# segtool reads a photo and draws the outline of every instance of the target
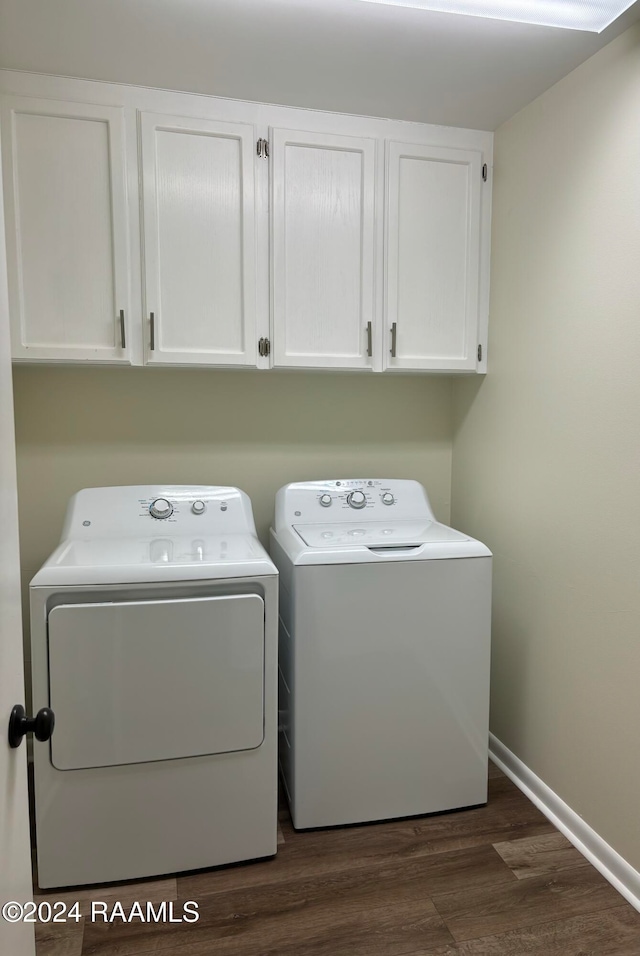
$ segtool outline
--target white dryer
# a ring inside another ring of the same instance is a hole
[[[211,866],[272,855],[277,851],[277,571],[256,537],[250,500],[235,487],[163,486],[88,488],[71,498],[60,545],[32,580],[30,588],[34,711],[49,706],[56,716],[51,743],[34,746],[38,882],[43,887],[109,882]]]
[[[279,680],[280,714],[280,762],[295,828],[311,828],[417,815],[483,804],[487,799],[491,583],[491,553],[483,544],[435,521],[424,487],[409,480],[345,479],[290,484],[277,492],[275,526],[271,532],[271,555],[280,572]]]

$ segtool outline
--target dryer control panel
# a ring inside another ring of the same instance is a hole
[[[137,537],[156,534],[161,530],[163,538],[181,535],[256,534],[250,499],[238,488],[223,486],[168,485],[121,486],[83,489],[71,499],[64,523],[62,538]]]
[[[425,489],[418,481],[395,479],[336,479],[294,483],[281,488],[277,495],[276,504],[275,529],[301,524],[332,524],[359,522],[411,519],[415,520],[432,521],[434,517]]]

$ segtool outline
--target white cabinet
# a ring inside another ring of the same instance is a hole
[[[385,367],[397,369],[464,371],[475,370],[477,363],[480,298],[479,280],[481,223],[481,191],[483,187],[482,154],[478,151],[393,142],[387,143],[386,221],[386,272],[385,321],[387,340],[384,350]]]
[[[255,131],[252,125],[188,119],[182,117],[142,112],[140,118],[144,247],[145,355],[149,364],[256,365],[256,276]]]
[[[22,97],[2,97],[4,189],[5,193],[13,357],[24,360],[129,362],[130,293],[123,108]]]
[[[375,270],[376,236],[375,203],[376,169],[376,141],[370,138],[273,128],[270,137],[272,192],[271,218],[273,366],[283,366],[361,369],[371,367],[375,329]]]
[[[81,361],[159,365],[347,369],[382,372],[474,372],[486,369],[492,133],[319,112],[2,70],[3,163],[14,358],[19,361]]]

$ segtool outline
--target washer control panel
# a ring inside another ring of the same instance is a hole
[[[396,494],[387,487],[390,483],[375,479],[358,480],[348,479],[333,481],[331,490],[317,492],[317,503],[323,508],[329,508],[335,506],[360,511],[364,509],[370,509],[381,503],[385,506],[390,507],[397,504]]]
[[[318,524],[328,521],[332,522],[353,521],[357,512],[359,520],[417,519],[435,520],[424,488],[419,482],[411,480],[391,479],[333,479],[323,481],[294,483],[279,490],[276,500],[276,529],[284,524],[296,525],[302,522]]]

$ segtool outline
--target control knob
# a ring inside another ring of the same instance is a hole
[[[347,496],[347,503],[350,507],[358,510],[364,508],[366,504],[366,495],[361,491],[352,491]]]
[[[391,505],[395,503],[395,499],[392,493],[388,492],[384,492],[381,497],[382,503],[386,505]]]
[[[332,503],[332,499],[330,494],[326,493],[320,496],[319,502],[322,507],[330,507]]]
[[[173,506],[171,502],[164,498],[157,498],[150,504],[149,511],[152,516],[157,519],[165,519],[170,517],[173,512]]]
[[[206,509],[206,505],[204,501],[200,500],[195,500],[192,504],[191,510],[194,514],[199,515],[203,514]]]

